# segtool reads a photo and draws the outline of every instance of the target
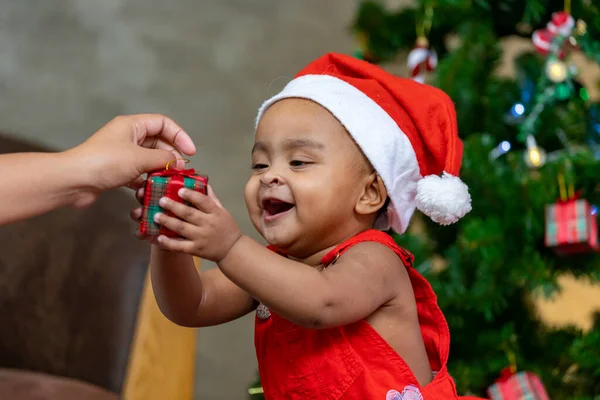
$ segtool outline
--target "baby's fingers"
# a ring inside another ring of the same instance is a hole
[[[143,202],[145,191],[145,185],[136,190],[136,198],[140,204],[143,204]]]
[[[191,224],[180,219],[171,217],[166,215],[162,213],[156,213],[154,216],[154,221],[164,227],[186,238],[191,238],[198,228]]]
[[[150,243],[151,244],[158,244],[158,236],[150,236],[142,234],[139,230],[135,233],[135,235],[138,239],[143,240]]]
[[[174,215],[184,221],[191,223],[195,225],[199,225],[200,220],[201,216],[201,212],[194,208],[181,203],[177,202],[163,196],[159,201],[160,206],[169,211]]]
[[[143,210],[140,206],[139,208],[132,209],[130,213],[130,217],[135,221],[139,223],[141,220],[143,214]]]
[[[182,239],[176,238],[169,238],[163,235],[162,235],[157,238],[157,243],[162,249],[170,251],[190,254],[194,254],[194,242],[189,240]]]

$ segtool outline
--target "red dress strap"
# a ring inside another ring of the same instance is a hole
[[[376,242],[384,245],[396,252],[406,266],[412,266],[414,262],[414,256],[406,250],[399,247],[391,236],[384,232],[373,229],[364,231],[340,244],[323,257],[322,263],[326,265],[329,264],[350,248],[355,245],[362,242]]]
[[[436,299],[436,296],[427,280],[422,277],[417,271],[413,269],[414,255],[405,249],[400,247],[394,240],[392,236],[382,231],[370,229],[360,233],[337,246],[323,257],[322,262],[325,265],[329,265],[345,252],[353,246],[362,242],[376,242],[384,245],[394,251],[408,269],[416,300]]]

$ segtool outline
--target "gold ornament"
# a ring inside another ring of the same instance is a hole
[[[586,34],[587,30],[587,26],[586,22],[580,19],[576,21],[576,28],[577,34],[581,36]]]
[[[419,47],[423,48],[427,48],[429,47],[429,43],[427,38],[423,36],[419,36],[416,40],[416,46]]]

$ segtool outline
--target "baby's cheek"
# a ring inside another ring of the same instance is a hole
[[[258,186],[255,182],[254,183],[252,177],[248,182],[245,187],[244,195],[247,208],[249,212],[258,207],[258,196],[257,189],[258,191]]]

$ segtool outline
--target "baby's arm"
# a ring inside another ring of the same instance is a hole
[[[368,316],[397,296],[400,288],[410,287],[409,279],[404,266],[394,252],[382,244],[371,242],[359,243],[342,255],[336,263],[321,271],[307,265],[287,259],[269,251],[250,238],[242,237],[232,248],[227,256],[219,263],[219,267],[229,279],[279,314],[297,324],[308,328],[323,328],[348,324]]]
[[[321,328],[346,324],[367,317],[383,305],[395,298],[408,280],[405,268],[394,252],[382,244],[369,242],[359,243],[351,248],[333,265],[322,271],[310,266],[283,257],[269,250],[257,242],[241,234],[232,216],[215,199],[209,190],[209,197],[189,190],[180,190],[179,196],[194,205],[193,207],[167,199],[162,199],[160,205],[179,218],[170,217],[162,213],[156,214],[156,222],[186,238],[182,240],[159,236],[158,243],[164,249],[190,254],[217,262],[224,277],[254,298],[289,320],[304,327]],[[217,295],[211,297],[221,299],[226,290],[220,289]]]
[[[233,283],[217,268],[205,271],[198,272],[190,255],[163,250],[154,244],[152,251],[150,267],[153,290],[159,307],[164,315],[173,322],[183,326],[196,327],[216,325],[231,321],[249,313],[254,308],[254,301],[250,295]]]

